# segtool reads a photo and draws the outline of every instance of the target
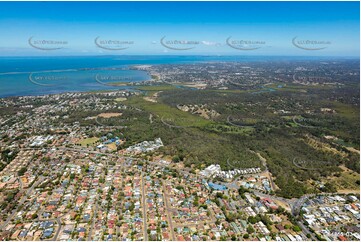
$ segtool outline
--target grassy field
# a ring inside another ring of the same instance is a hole
[[[360,180],[360,174],[357,173],[345,167],[340,167],[344,170],[343,171],[339,177],[333,177],[329,179],[337,188],[339,190],[359,190],[360,188],[358,184],[356,182]]]
[[[329,102],[327,103],[332,105],[332,109],[333,107],[339,115],[348,119],[354,120],[359,118],[360,117],[359,108],[349,105],[334,101],[333,102],[327,101]]]
[[[117,150],[117,147],[115,143],[110,143],[112,144],[108,144],[107,147],[112,150]]]
[[[129,99],[125,102],[128,105],[139,108],[151,113],[159,118],[164,120],[168,124],[189,127],[203,127],[212,123],[212,121],[201,118],[203,117],[193,115],[187,112],[182,111],[159,102],[156,103],[147,101],[140,96],[136,96]]]
[[[178,89],[174,86],[170,85],[156,85],[152,86],[140,86],[136,88],[143,91],[160,91],[171,90]]]
[[[155,85],[153,86],[137,86],[137,88],[138,90],[146,92],[146,96],[151,96],[155,94],[156,92],[163,91],[174,90],[178,88],[172,85]]]
[[[115,101],[118,102],[122,102],[127,100],[127,98],[125,98],[119,97],[121,98],[116,98]]]
[[[79,141],[78,143],[82,146],[92,145],[93,144],[99,140],[99,138],[95,137],[91,138],[87,138]]]

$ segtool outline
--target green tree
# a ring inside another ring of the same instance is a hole
[[[250,224],[247,228],[247,233],[250,234],[254,233],[256,231],[254,229]]]

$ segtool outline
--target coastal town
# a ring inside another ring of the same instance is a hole
[[[247,0],[218,1],[210,0],[136,1],[132,0],[92,1],[36,1],[0,0],[0,202],[0,241],[285,241],[361,241],[360,138],[360,1],[306,0],[269,1]]]
[[[0,144],[1,148],[0,197],[1,210],[0,225],[0,240],[18,240],[22,241],[43,240],[101,240],[108,241],[141,240],[174,241],[227,240],[300,241],[320,239],[341,240],[359,240],[360,236],[358,229],[360,206],[359,194],[332,194],[308,195],[291,199],[279,197],[275,193],[277,187],[262,158],[259,166],[223,170],[220,165],[214,164],[198,169],[188,167],[178,160],[163,153],[162,149],[168,142],[157,137],[128,145],[124,133],[127,129],[127,122],[138,120],[123,116],[129,110],[136,112],[142,111],[123,103],[127,98],[140,94],[130,91],[95,93],[70,93],[42,96],[1,99],[0,106],[3,110],[11,106],[17,106],[14,113],[1,114]],[[74,120],[72,113],[79,113],[80,109],[82,113],[81,119]]]
[[[313,232],[320,238],[335,238],[351,240],[359,240],[358,228],[347,225],[359,220],[359,198],[355,196],[325,195],[308,199],[302,206],[302,223],[306,222],[307,227],[293,218],[288,206],[293,203],[274,198],[266,192],[244,187],[239,189],[231,188],[231,184],[214,184],[203,176],[197,176],[181,170],[170,164],[99,153],[95,153],[89,150],[77,150],[58,147],[50,149],[28,149],[19,153],[24,163],[14,166],[21,161],[15,159],[9,164],[11,169],[1,172],[2,209],[1,238],[15,240],[123,240],[223,240],[284,240],[297,241],[312,240]],[[247,183],[256,178],[248,177]],[[25,173],[21,167],[26,167]],[[11,203],[14,199],[19,202]]]

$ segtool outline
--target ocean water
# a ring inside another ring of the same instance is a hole
[[[111,82],[137,82],[149,80],[150,76],[145,71],[129,70],[129,66],[147,64],[151,65],[162,64],[178,64],[203,62],[226,61],[256,61],[290,59],[290,57],[273,57],[251,56],[84,56],[80,57],[0,57],[0,97],[53,94],[67,92],[79,92],[101,90],[107,90],[130,89],[134,87],[130,86],[120,86],[116,87],[108,85]]]
[[[198,61],[204,61],[209,58],[203,57],[194,57],[152,56],[93,56],[88,57],[0,57],[0,97],[53,94],[67,92],[78,92],[100,90],[109,90],[130,89],[133,87],[125,86],[114,87],[109,85],[110,82],[137,82],[149,80],[150,76],[145,71],[127,70],[130,65],[143,64],[183,63]]]

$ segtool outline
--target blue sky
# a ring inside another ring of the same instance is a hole
[[[359,56],[360,30],[359,2],[0,2],[0,56],[65,55],[130,55],[134,54],[149,55],[173,55],[261,55],[326,56]],[[121,45],[110,44],[106,46],[102,40],[121,41]],[[61,44],[42,44],[42,40],[64,42]],[[33,41],[35,48],[28,43],[31,36]],[[176,39],[187,44],[173,43]],[[98,47],[95,43],[95,37],[99,37]],[[113,48],[127,47],[118,51]],[[311,45],[304,41],[315,41]],[[44,47],[45,50],[35,47]]]

